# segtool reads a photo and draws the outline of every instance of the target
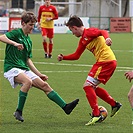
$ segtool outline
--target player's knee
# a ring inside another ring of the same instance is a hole
[[[46,43],[47,42],[44,38],[43,41],[43,43]]]
[[[28,92],[29,90],[32,86],[32,80],[30,79],[28,79],[22,83],[22,84],[23,89],[22,87],[23,91]]]
[[[32,80],[30,79],[29,78],[26,82],[27,85],[31,87],[32,85]]]
[[[44,43],[47,42],[47,38],[45,37],[43,37],[43,41]]]
[[[53,39],[49,39],[49,43],[52,44],[53,44]]]
[[[83,86],[83,88],[87,86],[93,86],[91,87],[96,88],[100,83],[100,81],[90,76],[88,76]]]
[[[83,86],[83,89],[88,86],[90,86],[94,88],[96,88],[96,86],[90,83],[86,82],[85,82]]]
[[[132,97],[130,92],[129,94],[128,92],[128,98],[129,102],[131,98]]]
[[[83,88],[85,88],[87,86],[92,86],[90,83],[86,82],[83,84]]]
[[[47,82],[44,82],[41,87],[42,90],[46,93],[48,93],[52,91],[53,90]]]
[[[133,86],[132,86],[128,94],[128,99],[129,101],[133,101]]]

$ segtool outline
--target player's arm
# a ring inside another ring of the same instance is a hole
[[[84,51],[86,47],[83,45],[79,44],[79,45],[74,53],[67,55],[59,54],[57,58],[59,60],[57,61],[68,60],[78,60],[79,59],[81,55]]]
[[[33,72],[41,78],[41,79],[46,80],[48,79],[48,76],[45,75],[40,73],[33,63],[31,59],[29,58],[28,57],[27,63],[31,71]]]
[[[46,21],[50,21],[58,19],[58,13],[55,7],[53,11],[54,17],[50,18],[46,18]]]
[[[10,44],[18,48],[18,50],[23,50],[24,49],[23,45],[12,40],[8,38],[6,38],[8,37],[4,34],[0,36],[0,41],[1,41],[7,44]]]
[[[37,21],[38,19],[37,24],[38,29],[40,29],[41,22],[40,24],[41,15],[42,11],[41,10],[41,6],[38,11],[38,16]]]
[[[54,17],[52,18],[50,18],[50,20],[54,20],[58,19],[58,12],[56,10],[54,13]]]
[[[54,20],[58,19],[58,12],[55,7],[53,11],[54,17],[51,19]]]
[[[89,32],[88,33],[90,34],[87,34],[91,37],[95,37],[102,36],[105,38],[105,43],[109,46],[111,46],[112,42],[111,38],[109,36],[108,32],[105,30],[101,30],[97,28],[89,28]]]
[[[38,11],[38,16],[37,20],[38,18],[38,23],[40,23],[41,15],[42,11],[41,13],[41,6]]]
[[[109,46],[111,46],[112,42],[112,40],[109,36],[109,33],[105,30],[100,30],[101,34],[105,39],[105,43]]]
[[[57,14],[52,18],[51,19],[51,20],[55,20],[58,19],[58,14]]]

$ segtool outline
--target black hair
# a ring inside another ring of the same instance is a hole
[[[75,26],[79,27],[83,26],[83,22],[82,21],[78,16],[74,15],[72,17],[71,15],[67,23],[66,21],[65,24],[68,28],[69,27]]]

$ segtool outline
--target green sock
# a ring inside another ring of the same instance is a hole
[[[25,101],[26,101],[27,93],[23,92],[20,90],[19,95],[18,104],[17,109],[20,111],[22,111],[24,107]]]
[[[62,108],[66,105],[66,103],[58,94],[58,93],[53,90],[54,91],[52,91],[47,95],[49,99],[53,101]]]

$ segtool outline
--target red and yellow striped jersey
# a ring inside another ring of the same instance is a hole
[[[84,51],[86,49],[87,49],[91,52],[92,52],[95,57],[96,61],[98,62],[102,62],[107,61],[116,60],[115,56],[113,52],[110,47],[111,46],[109,46],[105,43],[105,39],[109,37],[108,32],[106,30],[102,30],[95,28],[89,28],[87,29],[85,28],[82,36],[79,42],[78,46],[76,50],[73,54],[68,54],[70,55],[63,56],[63,60],[75,60],[79,59],[79,58]]]
[[[53,20],[57,19],[58,19],[58,13],[55,7],[56,6],[51,5],[49,6],[44,5],[40,6],[38,13],[38,22],[42,23],[41,24],[41,27],[44,28],[54,28],[54,21]],[[52,20],[50,21],[46,21],[46,18],[51,18]]]
[[[116,59],[113,52],[112,51],[109,45],[108,47],[105,42],[105,40],[103,36],[100,36],[96,38],[91,41],[86,47],[88,50],[92,52],[95,57],[97,62],[101,62],[106,61],[116,60]]]

